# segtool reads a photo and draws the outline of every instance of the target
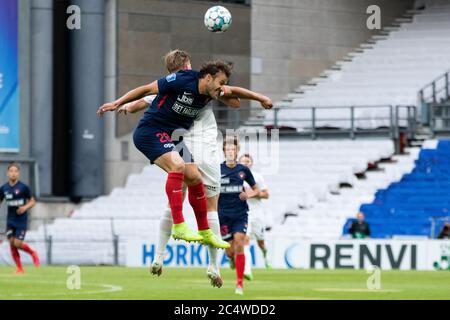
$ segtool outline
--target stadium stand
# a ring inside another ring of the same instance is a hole
[[[311,107],[318,107],[316,118],[324,118],[315,125],[343,128],[348,128],[350,122],[337,119],[349,118],[349,110],[337,109],[320,109],[327,107],[350,106],[369,107],[355,109],[355,117],[368,119],[359,121],[356,125],[361,128],[371,129],[389,125],[389,106],[398,105],[411,105],[419,107],[418,93],[424,86],[445,73],[450,69],[450,56],[448,52],[450,48],[450,3],[446,1],[429,1],[425,9],[408,11],[415,14],[411,20],[399,18],[395,25],[384,29],[385,34],[373,36],[371,43],[362,44],[361,48],[357,50],[318,77],[311,80],[308,84],[300,86],[295,92],[288,95],[287,99],[278,103],[278,107],[286,107],[280,113],[278,125],[300,129],[310,124],[306,122],[299,122],[292,119],[311,119]],[[266,113],[265,124],[271,126],[274,122],[274,114]],[[383,108],[373,108],[373,106],[386,106]]]
[[[400,181],[390,184],[387,188],[379,190],[375,193],[375,199],[369,204],[362,205],[360,209],[366,216],[366,221],[370,224],[373,238],[389,238],[395,235],[402,235],[429,236],[432,230],[431,217],[450,218],[450,203],[449,199],[450,183],[450,141],[441,140],[437,143],[425,145],[420,152],[414,168],[411,173],[405,174]],[[435,229],[441,229],[443,219],[436,221]],[[349,219],[344,227],[344,234],[348,233]]]
[[[409,155],[394,156],[394,148],[392,140],[322,140],[316,141],[287,139],[279,141],[279,157],[260,149],[255,158],[256,169],[264,174],[275,167],[279,169],[264,175],[271,191],[271,197],[266,203],[266,213],[273,219],[273,235],[282,234],[291,231],[296,235],[305,239],[315,237],[337,239],[342,235],[342,226],[348,217],[353,216],[361,204],[371,201],[376,190],[388,186],[391,182],[399,180],[402,175],[410,171],[419,149],[411,149]],[[52,263],[77,263],[100,264],[111,264],[114,256],[113,242],[117,236],[119,240],[119,263],[125,263],[125,243],[127,239],[140,239],[156,235],[158,226],[158,219],[165,206],[164,173],[154,166],[147,166],[141,173],[130,175],[124,188],[115,188],[110,195],[97,198],[75,211],[70,218],[57,219],[51,224],[40,226],[37,230],[29,232],[27,236],[30,241],[40,243],[52,236]],[[194,216],[191,208],[185,203],[185,216],[189,224],[195,226]],[[242,145],[242,152],[255,150],[256,145]],[[383,159],[396,160],[382,162]]]

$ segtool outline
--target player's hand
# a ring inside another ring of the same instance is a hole
[[[18,208],[16,212],[20,215],[25,213],[27,209],[25,206],[22,206]]]
[[[105,112],[112,111],[116,110],[118,107],[116,104],[112,103],[104,103],[97,111],[97,115],[101,117]]]
[[[127,115],[128,110],[127,109],[127,105],[124,105],[119,108],[117,110],[118,113],[120,114],[124,113],[122,114]]]
[[[264,95],[261,101],[260,100],[261,106],[265,109],[272,109],[273,105],[272,101],[269,97],[265,96]]]
[[[226,97],[232,95],[232,91],[230,87],[226,85],[222,85],[224,86],[221,86],[221,91],[219,95],[219,97]]]
[[[249,198],[246,192],[241,192],[239,195],[239,197],[241,201],[245,201]]]

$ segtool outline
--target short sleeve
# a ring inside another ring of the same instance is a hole
[[[247,168],[244,169],[246,174],[245,180],[249,185],[251,187],[255,186],[256,184],[254,177],[251,171]]]
[[[24,189],[24,197],[28,200],[32,198],[33,196],[31,191],[28,186],[25,186]]]
[[[257,178],[257,182],[258,186],[261,191],[266,190],[268,190],[268,187],[266,183],[265,182],[264,178],[260,173]]]
[[[146,96],[142,99],[148,104],[152,104],[152,103],[156,96],[154,95],[148,95],[150,96]]]
[[[174,91],[179,85],[180,80],[177,77],[177,73],[173,73],[161,78],[157,81],[158,85],[158,93],[161,95],[165,95],[169,93]]]

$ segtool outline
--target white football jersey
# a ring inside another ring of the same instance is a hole
[[[256,214],[260,215],[258,214],[264,215],[263,205],[262,201],[264,200],[257,198],[252,198],[247,200],[247,201],[249,208],[249,215]],[[265,182],[263,177],[260,173],[256,172],[252,169],[251,170],[257,186],[260,190],[261,191],[269,189]],[[250,188],[250,186],[246,183],[248,182],[244,182],[244,187],[246,188]]]

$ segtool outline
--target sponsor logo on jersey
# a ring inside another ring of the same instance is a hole
[[[25,205],[25,200],[23,199],[20,199],[16,200],[11,200],[6,202],[8,207],[17,207]]]
[[[192,117],[197,117],[201,109],[186,106],[177,102],[171,108],[177,113],[185,116]]]
[[[171,74],[167,76],[166,75],[166,80],[167,82],[171,82],[175,80],[176,79],[176,75],[177,74],[173,73]]]
[[[226,178],[222,177],[221,180],[221,184],[229,184],[230,182],[230,178]]]
[[[221,193],[241,193],[242,191],[242,187],[240,186],[222,186],[221,189]]]
[[[177,98],[178,101],[184,104],[192,105],[193,101],[194,103],[194,98],[189,94],[185,92],[181,97],[180,94]]]
[[[175,148],[175,144],[171,143],[166,143],[165,145],[164,143],[164,148]]]

